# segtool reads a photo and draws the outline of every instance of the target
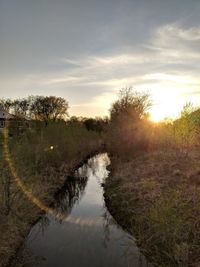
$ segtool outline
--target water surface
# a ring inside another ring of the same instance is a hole
[[[106,168],[109,164],[109,159],[107,154],[101,154],[92,158],[84,165],[75,172],[74,177],[68,178],[66,185],[62,191],[57,197],[55,203],[55,209],[66,216],[61,219],[57,219],[47,214],[33,227],[26,242],[26,246],[34,256],[38,258],[37,262],[31,264],[31,266],[52,267],[62,267],[66,266],[71,267],[123,267],[127,266],[140,267],[149,267],[151,266],[140,252],[135,243],[134,239],[120,227],[115,222],[105,206],[103,195],[103,189],[102,184],[109,174]]]

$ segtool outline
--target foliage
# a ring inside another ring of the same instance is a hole
[[[129,89],[120,93],[120,98],[113,105],[111,109],[111,120],[107,134],[108,149],[112,154],[112,176],[106,182],[106,194],[110,208],[117,221],[135,236],[144,253],[149,256],[155,266],[172,267],[170,266],[186,267],[200,266],[200,225],[199,221],[200,213],[200,173],[199,169],[200,159],[199,155],[200,135],[200,108],[194,108],[191,103],[187,103],[183,108],[178,119],[174,120],[168,120],[158,123],[150,122],[147,118],[146,110],[149,106],[148,97],[144,96],[141,101],[137,101],[137,96]]]
[[[173,121],[172,120],[168,120],[155,124],[152,123],[148,129],[149,142],[149,146],[154,149],[175,149],[179,154],[187,156],[190,150],[199,145],[200,129],[200,109],[195,109],[191,103],[189,103],[184,106],[179,118]]]
[[[96,131],[100,133],[102,133],[106,128],[109,122],[108,118],[88,118],[84,119],[84,122],[83,122],[87,129],[87,130],[92,131]]]
[[[183,108],[182,113],[181,111],[181,116],[178,120],[174,122],[174,125],[176,133],[176,140],[179,145],[181,145],[182,148],[188,149],[197,142],[197,137],[199,126],[198,119],[199,115],[197,111],[196,113],[195,110],[191,103],[187,103]]]
[[[92,154],[101,149],[101,140],[98,133],[93,131],[88,131],[83,124],[72,123],[68,124],[60,119],[56,121],[50,121],[46,127],[42,121],[31,121],[29,126],[19,133],[13,130],[13,124],[9,124],[9,133],[12,129],[12,136],[9,137],[9,145],[12,163],[18,175],[27,188],[44,203],[48,206],[54,199],[55,192],[62,187],[67,177],[75,167]],[[3,137],[0,133],[0,211],[0,229],[1,233],[0,248],[0,266],[7,266],[10,258],[15,255],[16,251],[22,243],[33,223],[39,218],[41,211],[30,201],[27,198],[16,184],[10,172],[3,155]]]
[[[29,96],[31,97],[20,99],[11,100],[9,99],[0,99],[0,109],[10,112],[19,118],[19,117],[23,117],[27,116],[32,119],[38,120],[45,121],[46,125],[49,120],[67,119],[66,118],[68,115],[68,107],[69,109],[68,103],[64,98],[52,96]]]
[[[17,166],[25,166],[29,169],[34,169],[38,172],[43,172],[41,171],[50,167],[54,167],[58,168],[65,161],[72,161],[79,156],[83,154],[89,153],[89,151],[95,149],[95,147],[99,138],[97,133],[93,132],[89,132],[84,125],[77,125],[76,123],[68,125],[64,121],[50,122],[48,124],[45,128],[41,121],[33,121],[30,126],[23,133],[17,140],[13,137],[12,150],[13,156],[17,161]]]
[[[11,108],[13,103],[11,99],[6,99],[2,98],[1,100],[0,98],[0,110],[4,110],[8,112],[10,111],[10,107]]]
[[[106,132],[105,131],[109,123],[109,119],[107,117],[103,118],[98,117],[94,118],[88,118],[72,116],[67,122],[69,124],[73,124],[84,125],[88,131],[94,131],[100,133]]]
[[[54,121],[58,119],[65,119],[68,114],[67,112],[68,108],[68,102],[64,99],[60,97],[56,97],[52,96],[47,97],[37,96],[38,97],[34,97],[34,100],[31,105],[30,110],[31,115],[34,119],[41,120],[48,122],[48,120],[54,120]]]
[[[110,111],[110,118],[111,120],[108,129],[106,139],[107,137],[107,144],[108,148],[111,152],[119,155],[122,157],[127,157],[145,149],[147,149],[147,141],[146,128],[149,127],[149,123],[147,119],[147,111],[150,106],[150,102],[148,94],[140,94],[131,88],[125,88],[120,91],[119,95],[119,99],[115,102],[113,104]]]
[[[125,120],[127,123],[131,120],[133,122],[137,122],[137,121],[142,119],[146,114],[151,104],[149,100],[149,95],[145,93],[146,94],[139,93],[135,91],[130,87],[129,88],[125,88],[119,91],[119,99],[115,102],[113,104],[110,110],[110,117],[112,122],[117,121]]]
[[[29,115],[28,114],[30,103],[30,99],[17,99],[13,101],[11,105],[12,109],[12,112],[18,117],[25,116]]]

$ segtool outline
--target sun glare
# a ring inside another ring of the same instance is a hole
[[[151,121],[156,122],[162,122],[160,121],[164,120],[165,117],[167,117],[163,115],[159,112],[155,112],[157,111],[153,112],[150,114],[150,117]]]
[[[182,109],[182,105],[180,104],[176,101],[167,101],[166,99],[166,102],[164,102],[157,104],[153,106],[152,107],[150,111],[150,119],[154,122],[159,122],[164,120],[165,119],[173,119],[177,118],[180,113],[181,109]]]
[[[167,118],[170,119],[174,119],[179,115],[181,110],[183,106],[184,100],[178,95],[177,90],[157,90],[152,92],[153,105],[151,109],[150,110],[150,119],[155,122],[159,122]]]

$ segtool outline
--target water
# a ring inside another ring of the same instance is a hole
[[[106,168],[109,164],[109,159],[107,154],[101,154],[92,158],[88,162],[75,172],[74,177],[69,178],[64,189],[57,197],[54,208],[60,213],[65,215],[62,219],[58,219],[47,214],[33,227],[26,242],[26,246],[31,253],[38,260],[27,266],[56,267],[62,267],[66,266],[71,267],[123,267],[127,266],[144,267],[151,266],[139,251],[133,238],[119,227],[107,210],[104,201],[102,184],[108,176],[108,172]]]

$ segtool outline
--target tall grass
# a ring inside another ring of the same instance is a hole
[[[13,122],[9,127],[9,147],[12,163],[17,173],[21,180],[37,198],[48,205],[53,201],[54,194],[63,184],[68,174],[79,164],[90,155],[100,150],[102,142],[99,134],[93,131],[88,131],[84,125],[75,123],[66,124],[64,121],[49,122],[47,126],[42,122],[34,121],[19,130]],[[12,176],[4,157],[2,144],[3,140],[1,135],[0,160],[0,169],[1,173],[0,180],[0,229],[1,233],[0,246],[0,266],[6,266],[11,258],[15,255],[16,250],[23,240],[32,223],[36,220],[41,212],[23,193],[17,186]]]
[[[142,250],[156,266],[171,267],[187,267],[200,266],[200,203],[200,173],[199,169],[200,157],[197,153],[191,154],[189,158],[179,158],[175,152],[159,152],[161,151],[147,154],[125,162],[115,158],[111,160],[112,168],[112,174],[111,178],[107,180],[106,189],[106,195],[109,201],[108,204],[111,212],[119,222],[137,238],[137,241]]]
[[[179,118],[173,121],[167,120],[161,123],[155,123],[151,122],[143,116],[136,121],[133,121],[132,113],[127,119],[123,118],[114,123],[111,121],[107,134],[108,148],[111,153],[112,176],[107,180],[106,191],[107,200],[111,211],[118,221],[135,236],[144,253],[149,256],[156,266],[170,267],[174,266],[185,267],[195,267],[200,266],[200,196],[200,173],[199,169],[200,161],[200,156],[199,152],[200,144],[200,109],[194,109],[188,104],[183,109]]]
[[[80,125],[74,124],[66,125],[66,123],[62,121],[57,122],[53,122],[49,123],[45,128],[42,122],[34,122],[33,125],[22,134],[16,141],[15,137],[11,142],[10,147],[13,157],[16,161],[16,166],[19,168],[25,168],[35,170],[39,173],[50,167],[59,167],[63,164],[67,164],[72,161],[88,154],[92,151],[96,149],[97,145],[100,145],[100,140],[99,135],[95,132],[91,131],[87,131],[84,125]]]

